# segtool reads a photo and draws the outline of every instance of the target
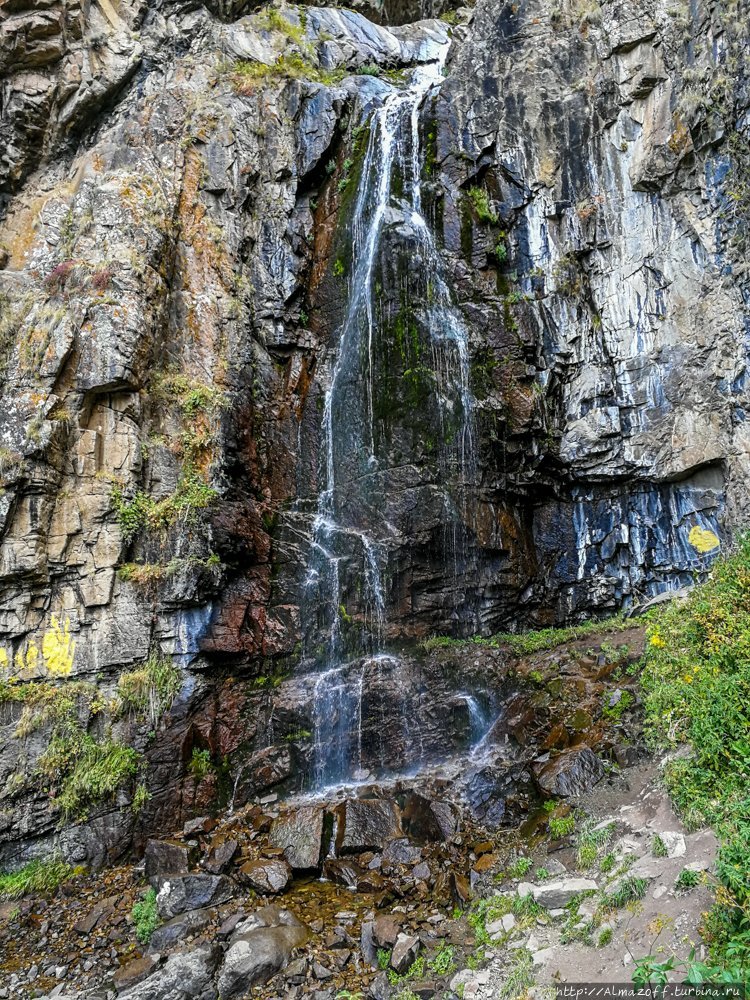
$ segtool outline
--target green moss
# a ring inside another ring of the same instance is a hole
[[[13,872],[0,872],[0,899],[17,899],[30,894],[51,894],[64,882],[74,874],[74,869],[68,864],[57,858],[51,858],[44,860],[34,859],[22,868]]]

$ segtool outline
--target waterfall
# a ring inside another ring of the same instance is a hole
[[[384,231],[397,222],[419,258],[429,292],[418,317],[420,328],[429,332],[429,377],[439,436],[436,479],[440,486],[451,483],[451,495],[445,494],[445,571],[457,577],[468,553],[465,525],[468,492],[475,479],[473,409],[469,381],[469,351],[467,330],[451,298],[438,249],[422,212],[421,155],[419,137],[420,108],[427,93],[440,80],[448,45],[436,45],[435,60],[416,69],[406,89],[392,88],[370,119],[368,139],[352,213],[347,308],[335,341],[336,351],[322,413],[321,484],[314,521],[302,612],[307,631],[303,668],[315,670],[312,703],[314,785],[320,787],[352,777],[363,767],[363,703],[369,683],[393,657],[386,653],[388,614],[387,559],[396,529],[387,519],[389,461],[379,445],[376,373],[376,357],[381,329],[375,288]],[[418,722],[403,704],[403,718],[411,747],[419,754]],[[360,612],[354,620],[347,610],[347,595],[354,593]],[[404,184],[397,195],[393,182],[395,170],[400,170]]]

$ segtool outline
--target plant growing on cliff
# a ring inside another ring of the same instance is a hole
[[[213,765],[210,750],[204,749],[193,748],[190,760],[188,764],[188,771],[197,783],[202,780],[213,770]]]
[[[137,490],[129,501],[118,484],[113,487],[112,500],[124,541],[128,544],[141,530],[167,530],[180,519],[186,524],[195,520],[198,512],[213,507],[219,495],[193,467],[187,467],[180,478],[175,491],[172,495],[158,501],[143,491]]]
[[[157,910],[157,895],[154,888],[148,888],[142,895],[139,901],[135,903],[131,911],[131,915],[137,940],[142,944],[147,944],[160,922]]]
[[[155,729],[162,716],[171,706],[180,689],[182,680],[181,673],[171,659],[158,653],[152,653],[144,664],[138,669],[124,673],[119,678],[117,691],[122,711],[128,711],[149,721],[151,728]]]
[[[63,730],[55,733],[47,749],[38,762],[39,773],[51,781],[60,785],[55,800],[65,819],[85,819],[91,806],[113,796],[118,789],[136,773],[140,759],[136,750],[110,738],[98,741],[75,724],[68,733]]]
[[[74,875],[74,870],[69,864],[56,857],[45,859],[35,859],[17,871],[0,873],[0,899],[17,899],[33,893],[50,894],[56,890],[59,885]]]
[[[488,192],[483,188],[476,186],[470,186],[467,191],[467,195],[479,220],[484,223],[490,224],[494,224],[498,222],[498,216],[491,206]]]

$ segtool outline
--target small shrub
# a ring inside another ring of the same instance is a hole
[[[72,732],[57,731],[38,764],[40,772],[53,781],[62,779],[56,801],[66,819],[75,818],[84,819],[88,814],[89,807],[111,797],[137,770],[140,759],[139,754],[132,748],[108,738],[99,742],[78,727],[74,727]]]
[[[473,186],[468,189],[467,194],[480,221],[485,223],[492,224],[497,223],[498,217],[496,213],[491,206],[488,193],[485,189],[477,186]]]
[[[607,907],[612,908],[621,908],[634,901],[642,899],[645,895],[647,889],[648,883],[646,879],[631,876],[624,878],[616,888],[604,896],[604,902]]]
[[[550,871],[543,867],[541,867],[536,870],[535,876],[537,880],[542,881],[548,879],[550,876]]]
[[[209,774],[213,767],[210,750],[204,749],[193,748],[191,758],[188,767],[188,771],[198,782],[202,780]]]
[[[333,269],[333,275],[337,277],[343,276],[345,272],[345,266],[343,260],[339,258],[334,262]]]
[[[384,970],[389,969],[391,953],[388,949],[381,948],[377,950],[377,964],[379,969]]]
[[[603,948],[611,942],[613,937],[613,933],[612,928],[606,927],[601,930],[597,941],[597,945],[599,948]]]
[[[171,706],[181,687],[181,674],[170,658],[153,652],[141,668],[123,673],[119,678],[117,692],[122,710],[131,712],[149,721],[152,729],[156,728],[157,724],[164,714]]]
[[[651,848],[652,854],[656,857],[667,857],[668,853],[666,845],[661,837],[657,834],[652,839]]]
[[[570,814],[562,817],[550,817],[548,825],[549,832],[553,839],[559,839],[572,833],[575,828],[575,820],[574,815]]]
[[[132,908],[131,915],[134,925],[137,940],[142,944],[147,944],[153,933],[160,924],[160,920],[158,916],[156,903],[157,895],[154,888],[148,888],[142,895],[140,899]]]
[[[688,868],[683,868],[679,874],[674,887],[679,891],[687,891],[697,886],[700,882],[700,873]]]
[[[532,866],[532,860],[525,857],[518,857],[508,866],[508,873],[510,877],[519,879],[524,877],[530,870]]]
[[[55,266],[50,273],[45,276],[43,283],[45,288],[48,292],[55,293],[63,290],[74,271],[75,263],[73,260],[65,260]]]
[[[57,858],[51,858],[46,860],[35,859],[16,872],[0,872],[0,899],[17,899],[33,893],[49,894],[55,891],[61,883],[67,880],[74,874],[74,870],[71,866]]]
[[[453,946],[449,945],[443,945],[436,954],[429,962],[429,967],[436,975],[441,976],[448,975],[456,970],[455,954],[455,950]]]
[[[146,804],[152,797],[150,792],[144,783],[140,783],[136,788],[131,805],[132,812],[137,816],[141,813]]]

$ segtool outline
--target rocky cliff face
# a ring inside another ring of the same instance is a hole
[[[0,281],[0,657],[10,684],[1,689],[0,824],[4,862],[48,849],[67,803],[67,847],[99,861],[148,829],[208,804],[294,780],[305,761],[309,706],[292,672],[310,624],[330,629],[330,607],[319,623],[300,611],[321,474],[322,410],[350,288],[351,223],[373,109],[452,34],[444,81],[428,93],[417,116],[424,205],[468,337],[474,429],[472,476],[456,494],[461,546],[446,538],[436,372],[426,320],[435,291],[399,189],[407,168],[398,164],[377,270],[374,418],[383,477],[372,508],[389,516],[383,551],[389,643],[446,631],[486,633],[523,622],[546,623],[618,607],[690,581],[748,513],[747,328],[748,82],[740,60],[748,29],[741,3],[523,1],[450,12],[385,4],[347,10],[311,7],[247,10],[245,4],[35,3],[15,0],[1,25],[3,221]],[[118,802],[66,796],[76,773],[102,763]],[[340,615],[356,630],[368,613],[350,555]],[[138,754],[114,766],[112,748],[128,745]],[[435,704],[452,697],[436,684]],[[48,679],[71,668],[64,685]]]

